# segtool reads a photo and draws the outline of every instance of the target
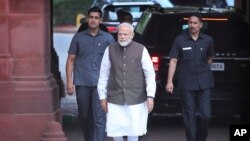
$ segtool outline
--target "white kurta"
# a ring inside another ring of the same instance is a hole
[[[147,102],[143,103],[134,105],[120,105],[109,103],[108,104],[107,121],[106,125],[106,129],[107,135],[110,137],[127,136],[139,136],[147,133],[147,125],[148,113]],[[156,86],[155,77],[155,73],[151,59],[148,52],[146,48],[144,48],[141,61],[143,70],[145,76],[147,96],[153,97],[155,96]],[[101,65],[100,74],[100,75],[97,87],[98,87],[98,92],[100,99],[106,99],[107,97],[107,84],[109,77],[110,73],[111,63],[109,59],[109,48],[107,47],[104,54]]]
[[[138,136],[146,134],[147,130],[147,126],[148,112],[147,104],[145,101],[144,103],[133,105],[127,106],[129,105],[120,105],[109,103],[108,104],[107,120],[106,127],[107,136],[111,137],[128,136]]]

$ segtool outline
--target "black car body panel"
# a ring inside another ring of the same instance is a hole
[[[212,112],[213,116],[243,115],[246,114],[249,107],[250,87],[250,43],[249,39],[250,35],[249,26],[242,16],[237,12],[233,10],[213,9],[205,8],[203,9],[191,7],[187,7],[185,8],[174,8],[164,9],[165,12],[145,12],[140,19],[136,28],[136,31],[143,35],[145,39],[147,48],[152,56],[157,56],[160,58],[156,70],[157,89],[155,101],[155,105],[153,113],[176,114],[181,113],[181,104],[178,90],[174,90],[174,94],[167,94],[165,88],[167,77],[169,61],[168,53],[176,36],[186,30],[188,17],[193,12],[201,12],[203,19],[203,29],[201,31],[213,37],[215,46],[215,56],[213,60],[213,64],[211,66],[215,81],[215,87],[213,88],[212,99]]]

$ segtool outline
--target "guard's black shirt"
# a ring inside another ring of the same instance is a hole
[[[211,70],[207,60],[208,60],[208,57],[212,57],[214,53],[214,45],[212,37],[209,36],[205,34],[201,33],[196,41],[192,39],[192,38],[188,32],[180,35],[176,37],[173,44],[169,54],[170,58],[174,58],[178,59],[175,76],[176,82],[176,87],[181,90],[198,90],[203,89],[210,88],[214,86],[214,82]]]

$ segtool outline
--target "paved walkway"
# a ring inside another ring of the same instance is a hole
[[[62,111],[63,117],[63,122],[62,126],[64,133],[65,131],[65,136],[67,137],[68,141],[84,141],[83,133],[79,123],[78,116],[77,106],[76,99],[75,95],[69,96],[68,94],[67,96],[61,99],[60,106]],[[109,138],[107,138],[106,141],[113,141]]]
[[[172,141],[184,141],[185,139],[185,134],[184,129],[182,123],[182,118],[177,116],[178,117],[166,117],[162,116],[164,117],[156,117],[153,121],[148,128],[148,130],[147,135],[143,136],[140,140],[141,141],[163,141],[167,140]],[[63,115],[63,129],[68,140],[69,141],[84,141],[83,134],[77,117],[78,115],[77,108],[76,99],[75,95],[71,96],[67,96],[61,99],[61,108]],[[228,127],[229,123],[235,122],[239,122],[237,120],[235,121],[230,119],[224,118],[226,119],[218,119],[213,120],[210,128],[209,131],[208,141],[229,141],[229,131]],[[107,137],[105,141],[112,141],[112,139]]]
[[[68,95],[62,98],[61,99],[60,105],[62,112],[63,118],[62,123],[63,129],[67,138],[68,138],[68,141],[83,141],[83,134],[79,125],[78,118],[77,119],[78,113],[77,108],[76,99],[75,95],[71,96],[68,96]]]
[[[61,98],[60,102],[60,106],[62,113],[62,127],[68,140],[66,141],[84,141],[83,135],[78,119],[78,113],[77,109],[76,96],[74,95],[71,96],[66,94],[66,96]],[[61,39],[54,38],[54,46],[59,57],[60,61],[59,66],[60,64],[59,68],[61,72],[61,76],[65,84],[66,78],[65,79],[66,76],[64,70],[65,70],[66,64],[67,49],[69,45],[70,41],[68,41],[69,39],[60,36],[57,38],[63,38]],[[75,34],[78,28],[74,26],[59,26],[61,27],[57,27],[53,28],[53,32],[56,33],[68,33]],[[60,44],[58,43],[61,42]]]

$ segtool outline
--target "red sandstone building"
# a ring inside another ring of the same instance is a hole
[[[59,130],[57,125],[51,125],[51,121],[61,121],[61,116],[59,104],[59,87],[51,72],[51,26],[50,21],[51,12],[50,6],[51,0],[0,0],[0,80],[0,141],[39,141],[42,137],[46,137],[45,133],[48,126],[54,130]]]

